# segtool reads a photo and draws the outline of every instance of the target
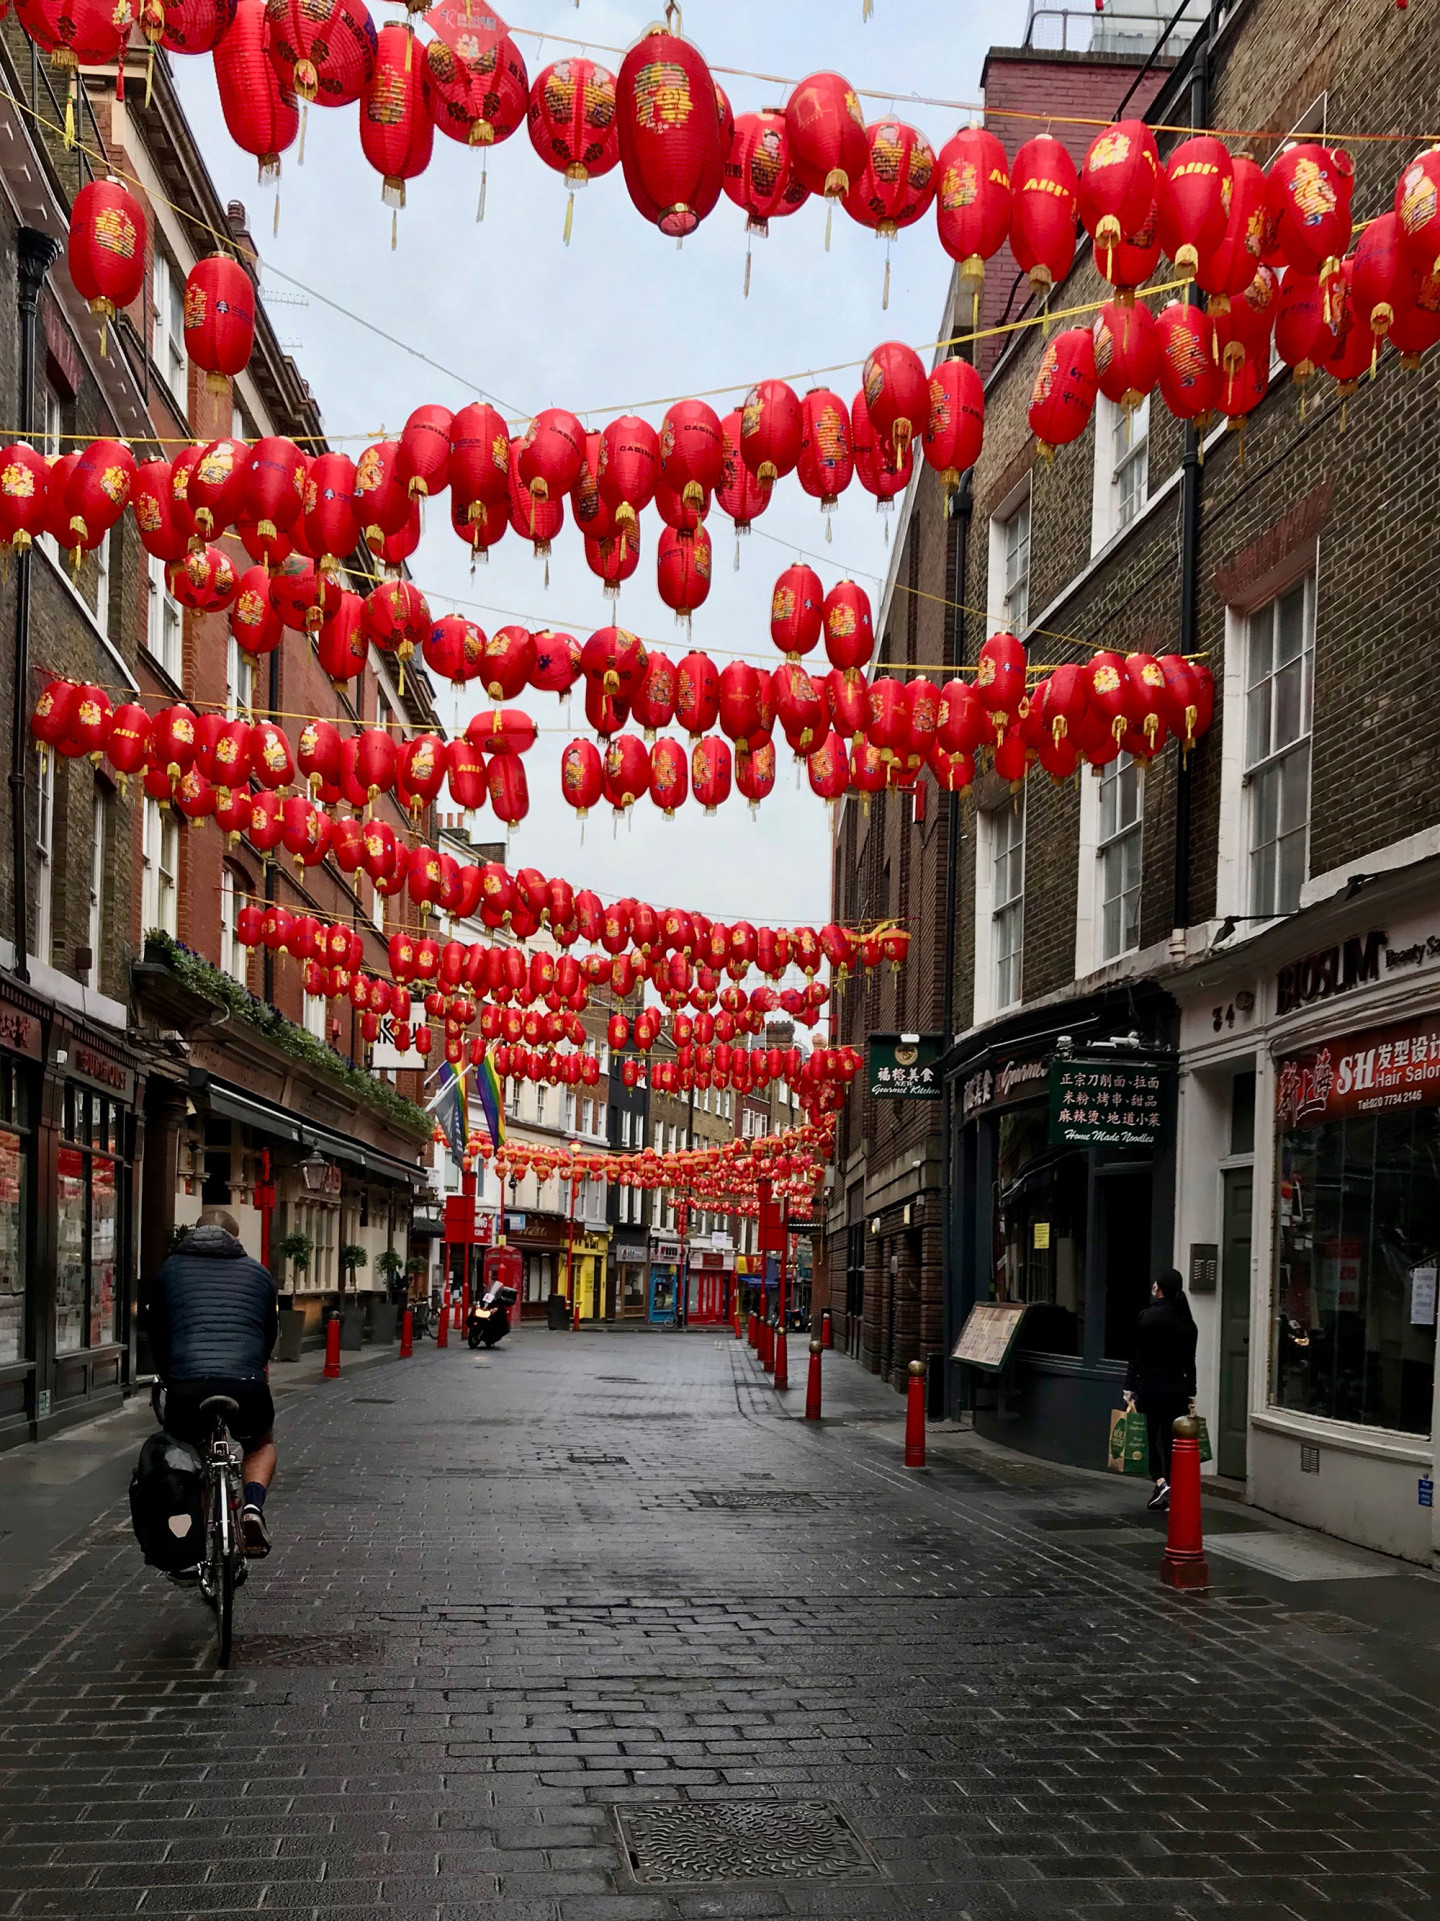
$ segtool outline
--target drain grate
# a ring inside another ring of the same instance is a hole
[[[825,1802],[672,1803],[616,1808],[615,1815],[633,1878],[640,1885],[674,1887],[743,1883],[875,1881],[881,1877],[878,1863],[836,1808]]]
[[[590,1454],[571,1452],[568,1456],[569,1465],[587,1467],[602,1467],[628,1465],[627,1457],[617,1454]]]
[[[641,1384],[641,1378],[606,1374],[597,1374],[594,1378],[599,1382],[615,1384]]]
[[[351,1405],[395,1405],[393,1397],[373,1397],[353,1396]]]
[[[692,1495],[699,1506],[737,1511],[773,1511],[777,1512],[814,1511],[817,1507],[816,1498],[808,1492],[764,1489],[692,1490]]]
[[[383,1664],[386,1644],[384,1637],[364,1632],[343,1631],[330,1634],[275,1634],[237,1637],[233,1665],[237,1667],[287,1669],[351,1666],[379,1666]]]

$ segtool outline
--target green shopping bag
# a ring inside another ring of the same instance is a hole
[[[1126,1475],[1139,1476],[1148,1475],[1148,1434],[1144,1415],[1136,1408],[1123,1408],[1111,1410],[1110,1420],[1108,1466],[1110,1470]]]
[[[1213,1458],[1206,1420],[1202,1417],[1197,1417],[1199,1430],[1198,1442],[1199,1448],[1199,1459],[1202,1464],[1210,1462]]]

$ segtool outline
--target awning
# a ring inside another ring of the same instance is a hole
[[[212,1113],[241,1122],[272,1138],[313,1149],[355,1169],[413,1187],[426,1184],[426,1170],[384,1152],[377,1147],[239,1091],[213,1079],[205,1070],[191,1069],[190,1092],[203,1097]]]

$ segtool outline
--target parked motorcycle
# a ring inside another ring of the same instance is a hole
[[[488,1288],[483,1296],[471,1306],[466,1330],[468,1345],[473,1350],[483,1345],[486,1349],[493,1348],[510,1329],[510,1309],[519,1300],[517,1289],[497,1280]]]

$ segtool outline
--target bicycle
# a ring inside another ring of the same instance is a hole
[[[203,1453],[205,1533],[204,1552],[200,1564],[199,1584],[203,1597],[216,1613],[218,1667],[228,1669],[232,1649],[235,1588],[245,1579],[246,1567],[242,1514],[241,1451],[228,1432],[227,1419],[240,1412],[237,1403],[227,1396],[210,1396],[200,1404],[200,1414],[211,1413],[214,1425]]]

